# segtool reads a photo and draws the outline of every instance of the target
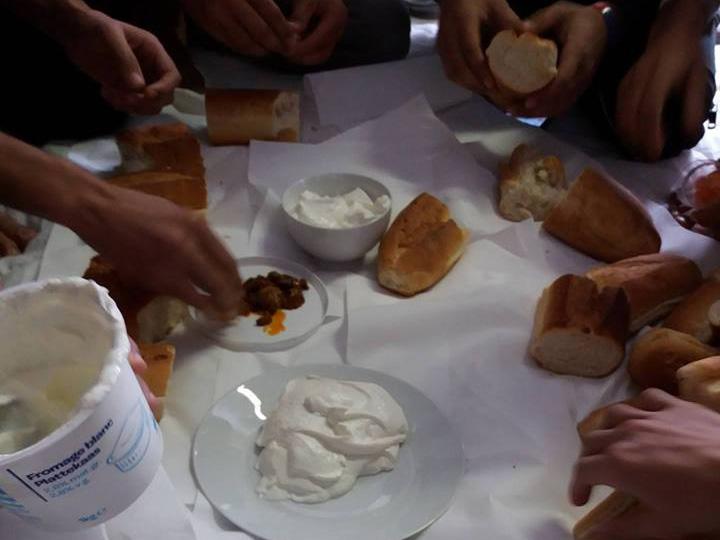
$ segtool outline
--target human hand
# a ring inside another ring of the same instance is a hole
[[[577,505],[586,504],[593,485],[607,485],[638,499],[639,504],[617,518],[593,530],[592,539],[634,540],[639,538],[674,539],[720,531],[720,435],[720,414],[699,405],[680,400],[660,390],[650,389],[631,401],[609,407],[600,428],[582,436],[582,452],[575,469],[571,487],[571,501]]]
[[[244,296],[241,280],[234,259],[210,229],[204,218],[161,198],[130,190],[102,184],[102,191],[85,200],[86,195],[80,194],[79,209],[75,212],[69,226],[115,268],[124,280],[141,285],[148,290],[173,296],[217,318],[232,319],[239,313]]]
[[[159,113],[163,106],[172,102],[174,90],[182,79],[173,62],[157,38],[149,32],[111,18],[98,11],[88,10],[78,17],[73,30],[63,34],[61,42],[70,60],[89,76],[101,85],[103,98],[116,108],[130,113],[151,115]]]
[[[290,19],[297,29],[299,37],[297,42],[293,44],[285,56],[292,62],[301,65],[315,65],[320,64],[328,60],[344,33],[348,18],[348,12],[343,0],[294,0],[292,13]]]
[[[145,361],[142,357],[136,343],[130,337],[130,342],[131,348],[128,360],[143,393],[153,414],[157,417],[162,407],[162,403],[151,391],[146,383],[141,376],[147,369],[147,365]]]
[[[554,39],[559,46],[559,61],[557,77],[544,88],[529,96],[511,112],[517,116],[534,117],[546,117],[559,115],[571,107],[590,85],[601,62],[607,40],[607,33],[602,14],[597,9],[568,2],[558,2],[532,15],[527,22],[527,30]]]
[[[298,29],[289,22],[273,0],[182,0],[185,9],[198,25],[215,38],[237,53],[247,56],[262,57],[274,53],[281,54],[287,51],[291,43],[297,39]]]
[[[438,48],[447,77],[455,83],[480,94],[486,95],[496,89],[496,84],[488,65],[484,53],[485,47],[496,33],[502,30],[512,29],[519,33],[524,32],[524,24],[509,6],[506,0],[443,0],[441,8],[438,37]]]
[[[700,2],[671,3],[661,9],[651,32],[646,50],[621,81],[617,93],[615,128],[621,142],[631,156],[648,161],[654,161],[660,158],[670,136],[679,137],[679,142],[686,146],[693,146],[704,134],[703,126],[708,107],[708,75],[701,45],[703,27],[691,24],[693,19],[688,10],[699,9]],[[677,118],[672,124],[668,124],[668,112]]]

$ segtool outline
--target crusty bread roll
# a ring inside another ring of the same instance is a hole
[[[591,269],[586,275],[602,288],[607,286],[620,287],[626,291],[630,305],[630,331],[634,333],[646,325],[665,315],[679,302],[702,283],[702,273],[693,261],[681,256],[669,254],[649,254],[626,259],[612,264]]]
[[[666,328],[655,328],[640,336],[635,343],[629,356],[628,371],[633,381],[643,388],[659,388],[674,395],[678,395],[678,386],[676,376],[677,370],[685,365],[717,354],[717,350],[701,342],[689,335]]]
[[[720,300],[720,271],[716,271],[691,294],[675,307],[663,323],[665,327],[691,335],[703,343],[712,343],[714,336],[714,331],[709,319],[709,313],[712,306]]]
[[[679,389],[679,395],[681,398],[701,404],[720,413],[720,356],[712,356],[688,364],[678,369],[676,373]]]
[[[185,319],[188,313],[188,307],[179,300],[166,296],[160,296],[140,288],[128,285],[122,281],[112,265],[96,256],[91,261],[83,276],[108,289],[110,295],[116,303],[124,318],[128,334],[137,342],[146,344],[159,342],[169,335],[176,326]]]
[[[247,90],[207,89],[205,97],[208,133],[210,141],[213,145],[231,145],[246,144],[253,140],[298,142],[300,130],[299,95],[294,92],[271,90]]]
[[[122,158],[122,169],[129,173],[143,171],[171,171],[197,178],[204,179],[205,171],[199,143],[186,125],[181,123],[147,125],[121,131],[115,136]]]
[[[629,325],[629,307],[626,295],[622,289],[610,287],[600,290],[593,281],[587,278],[568,274],[560,277],[544,290],[536,310],[533,334],[530,346],[530,353],[540,366],[556,373],[590,377],[602,377],[614,371],[622,362]]]
[[[606,262],[613,262],[639,255],[659,252],[661,245],[661,239],[649,215],[638,199],[623,187],[596,171],[588,168],[583,171],[579,177],[572,185],[567,195],[547,216],[542,226],[545,230],[569,245],[590,256]]]
[[[552,40],[543,39],[534,34],[528,32],[518,35],[512,30],[505,30],[497,33],[486,50],[489,67],[499,87],[512,96],[524,96],[542,89],[554,79],[557,74],[557,64],[558,52],[556,44]]]
[[[378,281],[384,287],[405,296],[412,296],[430,288],[443,278],[463,254],[468,234],[465,230],[461,229],[451,217],[448,207],[436,198],[426,193],[422,193],[400,212],[380,242],[378,258]]]
[[[191,210],[203,210],[207,208],[207,188],[203,179],[169,171],[147,171],[127,174],[111,178],[109,182],[115,186],[133,190],[164,198],[178,205]]]
[[[524,144],[515,148],[507,162],[501,163],[499,170],[499,212],[506,219],[513,221],[521,221],[532,217],[536,221],[542,221],[550,210],[560,201],[565,194],[567,188],[564,168],[560,159],[554,156],[543,156],[536,150]]]
[[[634,497],[618,491],[615,491],[596,506],[576,523],[573,529],[573,536],[575,540],[584,540],[589,537],[596,528],[620,516],[638,504],[638,500]]]

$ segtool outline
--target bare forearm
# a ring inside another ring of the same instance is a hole
[[[656,19],[653,25],[652,34],[656,35],[673,31],[682,31],[685,35],[700,36],[707,33],[710,21],[720,5],[719,0],[667,0],[661,5]],[[669,42],[667,46],[673,46]]]
[[[69,162],[46,153],[0,132],[0,202],[10,207],[42,217],[69,227],[79,232],[89,224],[95,221],[102,212],[101,208],[110,203],[113,197],[112,188],[92,175]]]

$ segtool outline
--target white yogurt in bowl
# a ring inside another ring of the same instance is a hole
[[[315,226],[332,229],[345,229],[368,224],[380,218],[387,213],[390,207],[390,198],[386,195],[382,195],[373,200],[366,192],[358,187],[349,192],[341,195],[320,195],[308,190],[302,192],[296,205],[291,211],[291,215],[302,222]]]
[[[330,261],[347,261],[361,258],[377,244],[389,224],[392,204],[389,190],[379,181],[365,176],[348,173],[332,173],[303,179],[290,186],[283,194],[282,206],[288,231],[301,248],[318,258]]]

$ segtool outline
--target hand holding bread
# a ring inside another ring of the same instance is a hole
[[[606,409],[595,429],[581,436],[582,450],[576,466],[571,486],[572,500],[577,505],[585,504],[594,485],[608,485],[618,490],[598,512],[591,513],[576,526],[575,533],[577,539],[635,540],[649,538],[685,538],[697,535],[706,538],[720,530],[720,474],[720,415],[704,407],[677,399],[659,390],[649,390],[627,403],[616,404]],[[638,504],[631,504],[632,498],[636,499]]]

